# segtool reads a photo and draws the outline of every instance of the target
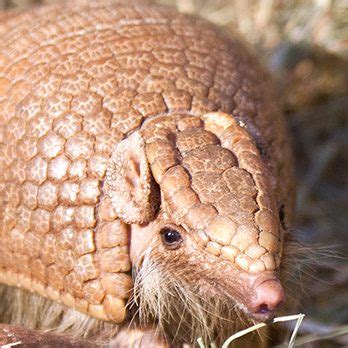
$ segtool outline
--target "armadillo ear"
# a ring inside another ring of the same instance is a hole
[[[117,145],[109,161],[106,174],[106,179],[104,187],[105,193],[110,197],[113,206],[120,219],[127,223],[135,223],[139,224],[148,222],[154,219],[157,210],[160,203],[159,189],[152,175],[146,156],[145,147],[145,143],[139,131],[132,134]]]

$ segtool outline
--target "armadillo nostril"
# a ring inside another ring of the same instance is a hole
[[[261,305],[260,305],[259,309],[259,313],[263,314],[267,314],[269,311],[268,305],[267,304],[263,304]]]
[[[250,303],[250,311],[258,321],[259,320],[265,321],[273,319],[277,309],[285,300],[285,294],[283,289],[280,283],[277,279],[274,278],[264,281],[256,287],[255,292],[255,296]]]

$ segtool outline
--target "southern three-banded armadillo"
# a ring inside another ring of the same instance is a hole
[[[200,336],[215,339],[227,326],[229,335],[246,319],[262,321],[272,318],[277,308],[284,300],[284,292],[279,278],[285,229],[291,222],[293,206],[293,183],[291,153],[284,122],[269,77],[237,37],[230,37],[203,20],[181,14],[170,8],[136,2],[103,0],[97,2],[78,1],[1,14],[0,36],[0,282],[6,285],[2,288],[1,319],[33,328],[55,328],[62,331],[70,329],[77,335],[90,335],[134,324],[140,329],[157,328],[168,341],[191,342]]]

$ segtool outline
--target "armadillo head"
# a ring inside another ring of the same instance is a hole
[[[119,217],[132,226],[131,249],[133,263],[138,269],[135,292],[140,291],[138,300],[146,302],[147,309],[155,316],[174,302],[174,307],[179,308],[180,297],[190,297],[186,304],[197,301],[206,311],[205,315],[214,311],[212,307],[221,307],[221,303],[236,311],[242,311],[247,318],[266,320],[274,316],[275,310],[284,299],[284,293],[277,276],[281,256],[282,232],[269,174],[254,142],[247,130],[231,116],[223,113],[209,113],[200,117],[177,115],[155,118],[144,124],[140,130],[132,134],[118,145],[111,159],[107,174],[106,188]],[[162,299],[168,304],[160,304]]]

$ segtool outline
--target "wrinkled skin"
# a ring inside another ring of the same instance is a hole
[[[291,223],[293,207],[293,183],[291,153],[285,128],[269,78],[238,38],[228,38],[213,26],[199,19],[186,16],[164,7],[105,0],[94,4],[81,0],[73,4],[47,6],[23,13],[11,13],[0,26],[0,172],[0,282],[27,290],[64,305],[71,309],[53,304],[50,308],[34,295],[16,307],[8,291],[1,311],[8,322],[23,324],[27,315],[33,318],[32,328],[47,328],[40,318],[46,317],[42,311],[55,312],[51,326],[83,336],[100,333],[101,321],[127,326],[130,321],[151,330],[155,324],[159,326],[161,334],[178,342],[193,341],[200,335],[207,339],[222,338],[252,321],[263,321],[271,319],[286,298],[279,278],[282,262],[284,233]]]

